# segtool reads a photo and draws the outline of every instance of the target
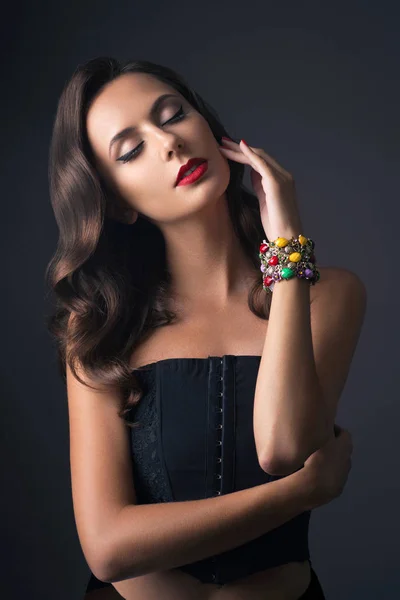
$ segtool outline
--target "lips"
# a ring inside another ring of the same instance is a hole
[[[178,184],[181,179],[182,179],[186,172],[192,168],[197,166],[202,163],[206,161],[206,159],[202,158],[191,158],[186,164],[181,166],[179,170],[175,184],[176,185]]]

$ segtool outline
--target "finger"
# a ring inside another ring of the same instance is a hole
[[[252,152],[253,156],[257,156],[262,161],[271,169],[271,171],[275,170],[279,173],[287,177],[290,177],[290,173],[287,172],[272,156],[268,154],[262,149],[249,146],[244,140],[241,140],[240,147],[248,148]]]
[[[233,148],[234,146],[238,147],[239,145],[238,143],[231,139],[230,138],[222,137],[221,139],[221,143],[227,145],[227,146],[231,145]]]
[[[219,149],[222,153],[224,155],[228,158],[244,164],[247,164],[251,166],[251,163],[249,159],[243,152],[239,152],[235,150],[221,147],[219,147]]]
[[[273,174],[273,168],[266,161],[263,157],[256,153],[254,149],[247,145],[247,143],[242,140],[240,142],[240,147],[244,155],[248,157],[250,161],[252,166],[261,174],[266,172],[270,175]]]

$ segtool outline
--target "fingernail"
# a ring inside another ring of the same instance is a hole
[[[248,146],[247,142],[243,139],[240,140],[243,142],[248,148]]]
[[[229,141],[234,141],[232,139],[228,137],[222,136],[222,139]]]

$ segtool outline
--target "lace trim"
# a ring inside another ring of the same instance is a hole
[[[156,372],[150,371],[135,372],[143,388],[143,393],[137,405],[133,407],[128,415],[128,419],[139,424],[134,429],[130,429],[130,441],[134,482],[138,504],[168,502],[173,501],[169,484],[159,452],[160,415],[157,405]]]

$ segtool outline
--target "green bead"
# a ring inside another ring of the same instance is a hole
[[[283,279],[291,279],[294,275],[295,277],[295,273],[292,269],[288,268],[283,268],[281,272],[281,275]]]

